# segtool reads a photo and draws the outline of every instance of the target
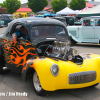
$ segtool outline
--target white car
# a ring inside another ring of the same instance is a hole
[[[74,43],[78,43],[76,42],[81,43],[98,43],[99,45],[100,41],[100,16],[92,16],[88,17],[85,17],[81,19],[82,21],[82,25],[80,26],[67,26],[68,32],[71,38],[73,44]]]

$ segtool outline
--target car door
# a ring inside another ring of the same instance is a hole
[[[82,31],[83,41],[86,42],[95,42],[94,39],[95,35],[94,34],[94,20],[92,19],[86,19],[84,20],[83,21]]]
[[[13,40],[10,39],[6,39],[2,40],[2,42],[4,53],[5,58],[6,62],[6,67],[10,68],[11,69],[16,70],[21,72],[24,65],[28,59],[36,55],[36,51],[35,50],[34,45],[31,44],[28,40],[24,41],[20,40],[20,42],[15,43],[11,41]]]
[[[95,19],[95,39],[96,43],[100,43],[100,19]]]

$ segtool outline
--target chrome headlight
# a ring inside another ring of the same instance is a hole
[[[59,66],[56,64],[52,64],[51,67],[51,71],[52,75],[56,77],[58,75],[59,71]]]

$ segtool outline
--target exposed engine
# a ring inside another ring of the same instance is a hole
[[[62,41],[53,41],[52,44],[48,44],[47,42],[43,43],[41,44],[43,45],[41,45],[37,48],[38,52],[42,54],[42,56],[44,56],[56,58],[64,60],[68,60],[78,63],[83,62],[82,56],[81,58],[78,54],[78,52],[75,48],[71,47],[70,46],[70,42]]]

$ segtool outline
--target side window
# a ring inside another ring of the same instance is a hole
[[[1,18],[3,18],[5,17],[1,15]]]
[[[100,19],[95,19],[95,26],[100,26]]]
[[[4,16],[4,18],[10,18],[8,16]]]
[[[10,34],[7,36],[12,37],[12,34],[15,33],[16,33],[18,39],[19,38],[24,38],[26,40],[30,40],[29,37],[28,32],[27,34],[27,29],[23,26],[21,24],[17,24],[19,25],[13,27]]]
[[[93,26],[93,24],[94,24],[92,19],[87,20],[89,19],[84,19],[83,22],[83,26]]]

